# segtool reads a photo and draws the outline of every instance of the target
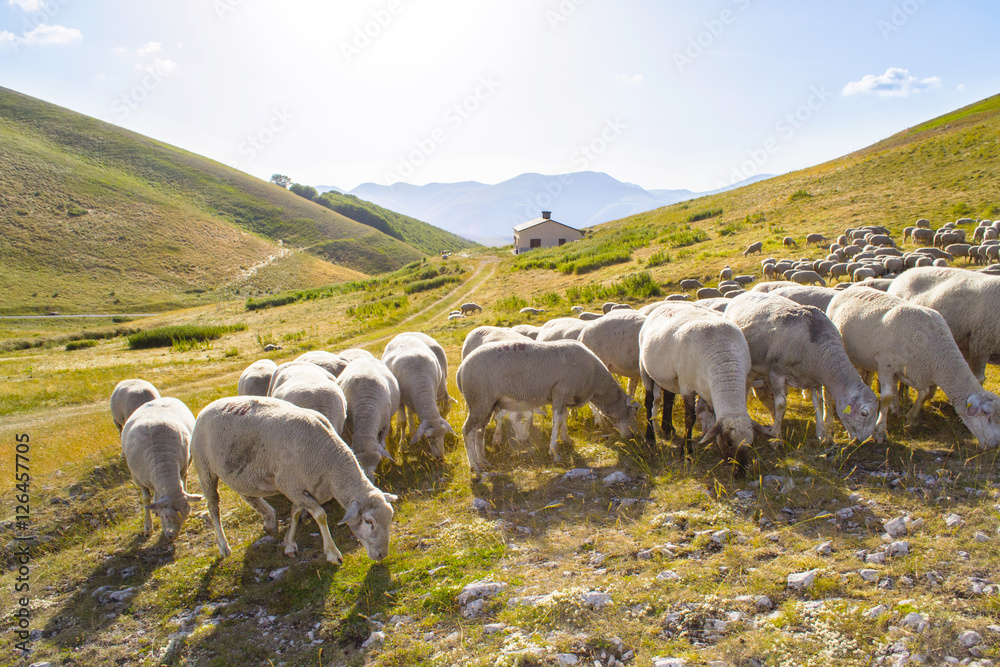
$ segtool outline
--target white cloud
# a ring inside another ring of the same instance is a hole
[[[15,34],[5,30],[0,31],[0,49],[14,47],[18,42],[18,38]]]
[[[151,41],[139,48],[136,52],[137,55],[142,56],[150,55],[156,53],[160,52],[162,49],[162,43]]]
[[[63,45],[82,40],[82,33],[77,29],[56,25],[40,24],[34,29],[19,36],[7,31],[0,31],[0,48],[43,45]]]
[[[42,0],[9,0],[9,4],[12,5],[18,6],[23,10],[27,12],[36,12],[40,10],[42,6]]]
[[[112,50],[113,55],[119,56],[124,55],[128,53],[128,49],[124,47],[117,47]]]
[[[150,72],[159,75],[170,75],[178,66],[178,64],[168,59],[155,58],[151,64],[136,63],[134,68],[144,71]]]
[[[644,76],[641,74],[623,74],[616,75],[614,79],[616,83],[621,83],[633,85],[638,85],[644,82]]]
[[[895,67],[887,69],[883,75],[865,75],[861,80],[848,83],[842,91],[844,95],[865,94],[873,94],[883,97],[907,97],[911,94],[925,91],[940,86],[942,81],[938,76],[921,79],[910,75],[909,70]]]
[[[963,84],[958,84],[956,88],[957,91],[960,92],[964,91],[965,87],[965,86],[964,82]]]

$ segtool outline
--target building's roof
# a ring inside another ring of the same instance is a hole
[[[565,224],[549,218],[539,217],[516,226],[512,229],[516,232],[521,232],[541,224],[550,222],[565,227],[582,235],[582,231]]]

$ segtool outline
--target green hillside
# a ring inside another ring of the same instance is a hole
[[[426,253],[430,254],[476,247],[477,244],[456,234],[451,233],[419,220],[387,209],[352,195],[328,191],[315,199],[318,203],[360,223],[373,227]]]
[[[251,294],[327,283],[359,275],[393,270],[422,256],[420,250],[278,187],[202,157],[42,101],[0,87],[0,229],[6,242],[0,248],[0,276],[9,288],[0,297],[0,312],[91,309],[158,308],[197,302],[200,294]]]

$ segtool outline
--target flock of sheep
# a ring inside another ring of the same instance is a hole
[[[662,402],[660,425],[664,438],[673,437],[672,406],[678,393],[684,404],[684,447],[690,452],[693,427],[700,421],[703,444],[716,442],[724,460],[735,460],[737,475],[746,469],[755,433],[780,439],[789,387],[811,393],[818,440],[831,444],[836,420],[854,441],[886,441],[888,410],[899,409],[904,385],[918,390],[906,424],[916,424],[923,404],[940,387],[983,449],[1000,445],[1000,397],[983,389],[986,364],[1000,362],[1000,275],[936,265],[964,252],[949,244],[938,258],[920,250],[902,254],[884,228],[847,229],[824,260],[763,260],[763,274],[788,280],[764,282],[745,292],[754,276],[735,276],[727,265],[714,292],[689,280],[680,284],[704,297],[691,303],[684,293],[638,308],[609,302],[598,314],[573,307],[574,317],[557,317],[539,326],[477,327],[466,335],[456,379],[469,411],[462,432],[471,469],[478,474],[488,467],[484,439],[489,420],[496,418],[495,443],[500,444],[508,420],[518,441],[527,442],[534,412],[552,405],[551,457],[559,462],[558,441],[568,443],[568,410],[590,404],[599,423],[606,419],[626,438],[641,432],[635,395],[639,382],[644,386],[645,442],[656,444],[655,404]],[[282,493],[294,505],[284,543],[286,555],[296,555],[295,533],[302,511],[308,511],[320,528],[326,559],[337,564],[343,559],[331,537],[323,504],[335,498],[345,510],[343,519],[374,560],[386,557],[395,497],[374,487],[376,469],[383,458],[392,461],[387,442],[394,414],[400,444],[408,429],[411,445],[427,437],[434,457],[443,460],[445,434],[455,434],[449,422],[448,363],[443,347],[424,333],[408,332],[392,338],[379,359],[365,350],[312,351],[280,366],[265,358],[250,365],[239,378],[236,397],[218,399],[195,416],[179,399],[162,397],[144,380],[122,380],[111,397],[112,416],[121,434],[123,452],[145,509],[144,534],[151,533],[151,511],[160,517],[167,540],[174,541],[198,496],[185,492],[187,467],[193,459],[223,557],[231,552],[220,520],[218,484],[220,479],[259,512],[268,533],[277,530],[275,513],[264,497]],[[963,249],[966,257],[995,257],[997,223],[980,225],[982,244]],[[774,417],[770,428],[753,421],[746,406],[751,391]],[[834,289],[810,284],[826,275],[853,278]],[[918,241],[923,220],[907,236]],[[615,375],[629,379],[627,392]],[[811,235],[808,241],[823,243],[822,235]],[[877,373],[879,394],[870,388]],[[474,303],[460,310],[482,310]]]

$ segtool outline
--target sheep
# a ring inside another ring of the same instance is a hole
[[[584,307],[579,305],[574,305],[571,309],[571,314],[577,316],[577,317],[582,313],[585,311]]]
[[[834,289],[823,287],[796,285],[780,282],[774,283],[760,283],[751,292],[762,292],[780,295],[802,305],[814,306],[824,311],[836,292]]]
[[[312,350],[301,355],[294,361],[302,361],[312,363],[322,368],[334,376],[338,376],[346,366],[348,361],[336,354],[321,350]]]
[[[615,425],[622,437],[627,437],[631,430],[639,406],[629,399],[617,381],[596,355],[576,340],[562,340],[545,343],[528,341],[487,343],[472,352],[461,364],[457,373],[457,383],[468,405],[468,416],[462,429],[470,467],[478,475],[489,465],[485,458],[483,430],[496,408],[524,410],[551,404],[553,409],[553,426],[549,452],[556,463],[561,461],[556,445],[561,433],[564,442],[571,445],[567,425],[567,408],[581,406],[589,402]]]
[[[984,390],[963,359],[944,318],[935,310],[907,302],[893,295],[865,287],[854,287],[837,294],[828,306],[827,314],[841,332],[845,347],[853,364],[867,373],[878,372],[881,407],[874,434],[879,443],[887,439],[887,414],[894,397],[896,383],[900,381],[917,390],[917,398],[907,416],[907,425],[917,424],[922,406],[938,387],[942,388],[961,419],[984,448],[996,447],[1000,441],[1000,398]]]
[[[598,313],[585,311],[578,316],[578,319],[585,321],[591,321],[599,319],[604,316],[602,313]]]
[[[320,528],[326,560],[339,565],[343,559],[331,536],[323,504],[334,498],[346,511],[338,525],[347,524],[372,559],[381,561],[388,553],[390,526],[393,514],[391,505],[397,498],[376,488],[365,475],[351,451],[323,415],[271,397],[230,397],[216,400],[200,412],[191,439],[191,452],[215,531],[220,554],[224,558],[232,554],[220,520],[218,483],[220,479],[251,505],[263,518],[265,531],[273,534],[277,527],[275,511],[263,498],[280,493],[292,502],[290,522],[283,542],[285,555],[293,557],[298,553],[295,534],[302,511],[308,511]]]
[[[532,307],[525,307],[519,310],[520,315],[521,314],[538,315],[544,313],[545,309],[538,308]]]
[[[948,326],[971,371],[981,384],[985,382],[985,370],[988,363],[1000,353],[1000,279],[982,273],[953,268],[933,268],[916,268],[903,274],[893,282],[887,293],[911,303],[933,309],[941,314]]]
[[[853,284],[856,286],[864,286],[879,290],[879,291],[886,292],[893,283],[893,279],[882,279],[870,278]]]
[[[808,270],[796,270],[791,276],[791,281],[804,285],[809,284],[818,283],[823,286],[825,286],[826,282],[819,274],[814,271]]]
[[[919,227],[913,231],[911,237],[915,244],[924,244],[933,243],[934,237],[934,231],[928,228]]]
[[[721,313],[725,311],[731,300],[728,296],[717,298],[711,298],[698,301],[693,305]]]
[[[127,379],[119,382],[116,386],[110,398],[110,408],[115,425],[120,435],[125,424],[132,413],[143,404],[161,397],[155,386],[145,380],[137,379]]]
[[[680,392],[685,404],[685,447],[692,452],[690,440],[696,416],[695,395],[700,396],[717,415],[715,423],[703,436],[701,444],[716,439],[724,460],[736,458],[738,475],[746,469],[754,431],[746,406],[751,359],[747,343],[738,327],[718,314],[688,304],[670,304],[649,317],[640,331],[640,373],[645,391],[645,406],[647,419],[646,440],[650,447],[656,443],[653,422],[654,387],[659,386],[663,394],[662,427],[668,438],[674,431],[670,419],[674,397]]]
[[[141,405],[133,412],[124,425],[121,436],[122,451],[133,481],[139,491],[144,513],[142,536],[147,537],[152,533],[151,510],[159,516],[166,540],[174,542],[191,510],[190,503],[202,500],[202,496],[189,494],[184,488],[190,459],[190,439],[195,426],[195,417],[184,403],[177,398],[155,398]]]
[[[853,281],[858,282],[865,280],[876,278],[876,273],[873,269],[873,267],[866,267],[862,266],[855,270],[851,276]]]
[[[738,275],[733,277],[733,280],[737,283],[742,286],[748,285],[756,280],[755,276],[747,274],[743,275]]]
[[[514,331],[535,340],[540,332],[540,328],[532,325],[524,324],[520,324],[510,328]]]
[[[819,244],[827,240],[825,236],[819,233],[811,233],[806,236],[806,245]]]
[[[276,398],[284,400],[303,408],[313,409],[326,417],[339,435],[343,432],[347,412],[347,399],[337,381],[337,377],[322,367],[307,361],[296,360],[280,366],[275,372],[267,395]]]
[[[838,280],[843,277],[847,277],[847,264],[842,262],[833,265],[830,269],[829,273],[831,278],[838,278]]]
[[[915,227],[925,229],[930,229],[931,227],[929,220],[922,218],[915,221]]]
[[[949,244],[945,249],[946,252],[954,257],[965,257],[968,263],[970,258],[969,255],[969,251],[972,246],[970,244],[960,243]]]
[[[450,321],[454,321],[456,320],[465,318],[466,316],[460,313],[452,313],[448,315],[447,319]]]
[[[697,290],[696,295],[697,299],[701,300],[702,299],[721,297],[723,296],[722,292],[717,289],[713,288],[702,288]]]
[[[695,279],[685,279],[680,281],[679,285],[681,289],[686,290],[700,289],[705,286],[701,282]]]
[[[393,338],[387,345],[382,356],[382,361],[395,377],[399,388],[399,400],[397,416],[397,424],[400,440],[402,440],[409,410],[409,432],[411,436],[410,446],[415,444],[426,435],[431,443],[432,455],[439,460],[444,459],[444,438],[447,433],[455,434],[451,426],[440,413],[434,397],[440,395],[440,388],[447,383],[447,366],[442,367],[440,359],[424,339],[425,334],[403,333]],[[420,419],[420,426],[415,429],[414,416]]]
[[[382,458],[392,459],[386,447],[392,416],[398,411],[400,392],[397,380],[381,360],[361,358],[350,362],[337,380],[347,399],[347,411],[344,433],[362,468],[369,477],[373,478],[375,470]]]
[[[664,301],[686,301],[690,299],[689,295],[685,294],[670,294],[665,297]]]
[[[462,314],[466,314],[474,312],[478,313],[482,313],[482,307],[476,303],[470,302],[468,303],[464,303],[460,306],[460,310]]]
[[[734,274],[732,269],[727,264],[720,272],[720,280],[731,280]]]
[[[773,277],[776,271],[776,264],[770,263],[762,266],[762,272],[765,277],[769,278]]]
[[[638,348],[638,333],[647,317],[637,311],[614,311],[601,319],[590,323],[581,331],[578,340],[594,353],[612,373],[629,378],[628,391],[629,398],[634,398],[636,387],[639,379]]]
[[[582,319],[572,318],[555,318],[543,324],[535,340],[541,342],[568,339],[576,340],[581,331],[588,323]]]
[[[611,311],[620,310],[636,310],[632,305],[623,303],[621,304],[617,304],[612,307]]]
[[[865,441],[873,434],[879,404],[874,393],[863,381],[851,364],[837,329],[821,309],[798,304],[774,293],[766,294],[749,293],[733,300],[726,310],[726,317],[740,328],[747,342],[751,358],[751,380],[764,379],[771,400],[765,403],[774,417],[771,436],[781,438],[781,425],[786,406],[786,386],[811,391],[816,421],[816,437],[825,444],[832,443],[833,417],[838,416],[852,440]],[[767,394],[754,388],[759,397]],[[826,406],[821,395],[820,389],[824,389]]]
[[[917,228],[912,226],[906,226],[903,231],[903,240],[905,241],[910,238],[911,234]]]
[[[277,368],[277,364],[272,359],[261,359],[256,361],[246,368],[241,375],[238,381],[237,390],[237,395],[242,396],[249,395],[266,396],[269,385],[274,372]]]
[[[487,326],[481,326],[469,332],[464,340],[461,353],[462,360],[483,344],[491,342],[508,341],[516,342],[524,340],[529,337],[510,328]],[[503,426],[505,418],[510,422],[515,432],[516,439],[524,445],[528,442],[534,413],[530,411],[519,411],[498,410],[495,416],[495,428],[493,441],[495,445],[501,444],[503,436]]]
[[[341,351],[338,355],[349,363],[357,359],[367,359],[371,360],[376,358],[370,351],[358,348],[352,348]]]
[[[760,254],[762,251],[762,244],[761,240],[756,242],[752,243],[747,247],[743,253],[744,257],[746,257],[752,254]]]
[[[782,242],[785,247],[797,247],[797,244],[793,238],[789,236],[783,238]]]

